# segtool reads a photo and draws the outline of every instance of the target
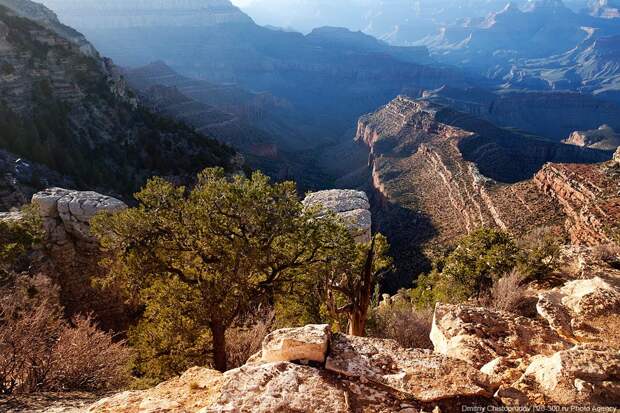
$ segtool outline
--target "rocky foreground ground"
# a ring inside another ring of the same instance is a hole
[[[468,406],[593,406],[620,407],[620,271],[602,265],[594,260],[589,249],[573,249],[566,254],[574,274],[553,288],[530,290],[536,301],[537,317],[529,318],[476,306],[437,304],[431,335],[435,350],[405,349],[390,340],[354,337],[332,332],[327,325],[314,325],[275,331],[265,338],[261,352],[252,357],[243,367],[223,373],[202,367],[192,368],[179,377],[148,390],[124,392],[101,400],[82,410],[91,413],[201,412],[378,412],[461,411]]]
[[[147,390],[121,392],[99,400],[93,395],[46,395],[0,402],[0,411],[73,413],[238,412],[459,412],[473,406],[591,406],[617,408],[620,404],[620,271],[614,263],[606,263],[592,247],[572,246],[563,250],[563,275],[528,288],[523,295],[524,306],[531,302],[530,317],[469,305],[437,304],[430,336],[435,350],[405,349],[392,340],[354,337],[332,332],[326,324],[276,330],[265,338],[261,351],[240,368],[222,373],[203,367],[192,368],[180,376]],[[54,256],[73,257],[92,243],[87,228],[90,217],[99,210],[116,210],[126,207],[119,201],[93,193],[81,193],[56,188],[36,194],[32,200],[40,209]],[[368,202],[364,194],[351,191],[325,191],[310,196],[303,202],[307,205],[321,205],[345,217],[366,217]],[[368,237],[369,225],[366,219],[357,219],[355,228],[363,239]],[[10,213],[2,219],[12,219]]]

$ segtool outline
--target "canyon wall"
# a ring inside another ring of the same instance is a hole
[[[566,175],[555,175],[548,172],[558,165],[546,163],[560,160],[580,163],[582,180],[590,183],[577,185],[569,197],[579,204],[579,210],[613,210],[612,205],[619,200],[617,194],[604,207],[591,199],[599,199],[602,191],[586,194],[586,187],[593,185],[585,171],[602,170],[607,167],[591,162],[608,160],[611,156],[608,152],[589,150],[537,139],[498,127],[484,120],[426,101],[400,96],[374,113],[360,118],[356,139],[369,147],[372,184],[379,200],[377,207],[382,209],[375,222],[390,240],[399,270],[394,280],[387,280],[388,289],[408,280],[415,271],[424,270],[423,253],[438,247],[452,244],[459,238],[482,226],[496,227],[522,236],[537,228],[550,227],[560,232],[565,228],[575,241],[589,245],[608,241],[609,237],[603,234],[604,223],[596,224],[587,213],[571,213],[569,201],[563,201],[562,180],[570,188],[574,187]],[[615,188],[615,184],[600,182],[597,186]],[[574,225],[565,224],[570,217],[575,221]],[[585,207],[586,198],[594,205]]]

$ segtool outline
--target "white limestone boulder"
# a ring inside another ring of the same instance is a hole
[[[509,405],[543,404],[605,406],[616,406],[620,398],[620,351],[594,346],[577,346],[570,349],[557,352],[552,355],[535,357],[521,378],[512,385],[503,387],[498,391],[497,396],[505,403]]]
[[[498,385],[494,385],[490,382],[489,377],[463,361],[435,354],[428,350],[403,348],[394,341],[350,336],[335,334],[332,338],[329,355],[326,362],[326,369],[350,377],[359,379],[363,382],[371,382],[392,388],[425,403],[457,397],[480,397],[491,398]]]
[[[324,364],[331,334],[329,325],[308,325],[300,328],[287,328],[274,331],[265,337],[262,344],[261,361],[264,362],[287,361],[311,361]]]
[[[372,216],[370,210],[370,204],[367,196],[363,191],[347,190],[333,190],[320,191],[308,194],[302,203],[307,207],[317,207],[324,211],[330,211],[334,213],[343,220],[351,231],[357,242],[364,243],[369,242],[371,238]]]
[[[76,191],[59,188],[50,188],[35,194],[32,198],[32,204],[36,205],[44,220],[44,225],[51,239],[57,241],[62,241],[62,231],[82,241],[92,242],[89,223],[96,214],[102,211],[113,213],[127,208],[126,204],[115,198],[90,191]]]
[[[439,303],[436,307],[430,337],[433,343],[435,352],[465,361],[479,368],[499,357],[507,357],[511,359],[517,359],[540,354],[549,355],[569,347],[570,345],[545,323],[502,311],[496,311],[486,308],[463,305],[452,305]]]

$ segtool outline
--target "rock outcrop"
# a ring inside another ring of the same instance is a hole
[[[332,338],[330,350],[325,366],[327,370],[338,373],[350,378],[355,378],[364,382],[382,385],[426,403],[459,397],[476,397],[491,398],[495,388],[489,377],[462,361],[426,350],[414,349],[403,349],[395,341],[348,336],[336,333]]]
[[[308,326],[272,332],[263,343],[263,360],[251,360],[246,365],[223,374],[206,368],[192,368],[180,377],[161,384],[152,390],[121,393],[93,404],[87,411],[91,413],[127,413],[152,411],[213,413],[218,412],[314,412],[337,413],[356,412],[379,413],[431,411],[438,406],[446,411],[458,411],[462,405],[488,405],[493,403],[492,395],[496,388],[485,374],[464,362],[427,351],[403,349],[393,341],[345,336],[341,334],[330,334],[328,326]],[[273,342],[282,342],[279,337],[295,344],[290,347],[277,346],[273,352]],[[302,363],[265,360],[266,354],[270,360],[275,353],[280,360],[291,359]],[[309,353],[316,363],[306,365]]]
[[[616,151],[613,157],[614,162],[618,165],[620,165],[620,146]]]
[[[609,125],[601,125],[598,129],[585,131],[575,131],[563,142],[578,146],[614,151],[620,147],[620,134],[615,132]]]
[[[597,165],[560,164],[546,164],[534,178],[534,182],[539,189],[554,200],[561,207],[565,217],[565,227],[574,244],[594,245],[605,244],[612,242],[614,232],[618,230],[618,224],[620,220],[620,182],[615,172],[608,167],[612,163]]]
[[[97,213],[102,212],[114,213],[127,208],[126,204],[120,200],[91,191],[75,191],[59,188],[51,188],[35,194],[32,198],[32,204],[36,206],[44,221],[44,226],[47,232],[49,241],[58,245],[62,245],[68,242],[81,243],[94,243],[95,241],[90,233],[90,221]]]
[[[435,310],[433,324],[430,336],[436,352],[465,361],[479,368],[499,358],[517,359],[529,357],[540,354],[551,355],[560,350],[566,349],[569,345],[552,328],[541,322],[509,313],[489,310],[484,308],[461,305],[438,304]]]
[[[90,232],[90,220],[99,212],[115,213],[128,207],[120,200],[91,191],[76,191],[59,188],[51,188],[32,195],[32,204],[36,206],[41,214],[46,235],[44,243],[44,252],[47,259],[41,264],[44,272],[51,275],[52,279],[60,288],[60,298],[67,314],[94,312],[102,327],[122,331],[127,325],[130,315],[118,293],[112,290],[103,291],[92,286],[91,279],[102,271],[98,264],[101,258],[98,244]]]
[[[522,405],[542,404],[573,405],[583,405],[616,406],[620,397],[620,352],[611,350],[600,349],[595,346],[578,346],[570,349],[561,351],[549,356],[538,357],[533,360],[519,380],[510,386],[502,387],[498,392],[498,396],[505,404]]]
[[[364,192],[351,190],[328,190],[308,194],[303,202],[304,206],[311,208],[320,208],[325,211],[329,211],[334,213],[345,222],[351,231],[357,242],[363,243],[370,242],[371,238],[372,216],[370,209],[370,204],[367,196]]]

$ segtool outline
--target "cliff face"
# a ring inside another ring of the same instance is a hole
[[[565,142],[572,145],[588,147],[612,151],[615,151],[620,145],[620,134],[615,132],[612,128],[607,125],[603,125],[598,128],[599,129],[583,131],[574,131]]]
[[[565,217],[565,226],[571,237],[572,242],[576,244],[591,245],[610,243],[620,234],[620,193],[620,167],[616,162],[599,165],[556,164],[547,164],[534,178],[534,182],[539,189],[557,202],[562,208]]]
[[[118,70],[109,60],[99,58],[96,53],[84,53],[81,44],[49,28],[50,24],[25,18],[25,6],[31,5],[38,11],[40,6],[27,1],[15,2],[15,9],[0,6],[0,129],[4,132],[0,137],[0,147],[20,156],[47,166],[63,174],[73,176],[77,184],[91,188],[102,187],[124,193],[131,193],[148,177],[155,174],[176,175],[192,175],[197,170],[210,165],[228,166],[234,151],[183,126],[157,116],[142,108],[126,85]],[[43,22],[53,22],[51,17]]]
[[[593,130],[604,124],[616,129],[620,128],[620,104],[600,99],[587,94],[557,91],[537,92],[510,92],[494,93],[481,89],[460,90],[455,88],[444,87],[437,90],[425,92],[425,98],[440,104],[449,106],[459,111],[483,118],[499,126],[514,128],[547,138],[559,142],[575,131]]]
[[[561,228],[566,218],[562,205],[539,188],[538,180],[530,179],[547,162],[559,159],[569,159],[574,162],[591,162],[593,157],[602,160],[609,159],[609,153],[592,151],[574,151],[574,147],[534,139],[499,128],[487,122],[423,100],[415,100],[401,96],[373,114],[362,117],[358,125],[357,139],[369,146],[373,185],[381,200],[382,213],[375,214],[379,228],[390,240],[403,278],[413,266],[419,269],[421,257],[411,251],[416,249],[421,250],[433,245],[445,245],[481,226],[493,226],[518,234],[524,234],[536,228],[548,226]],[[584,170],[591,170],[598,166],[583,165]]]

